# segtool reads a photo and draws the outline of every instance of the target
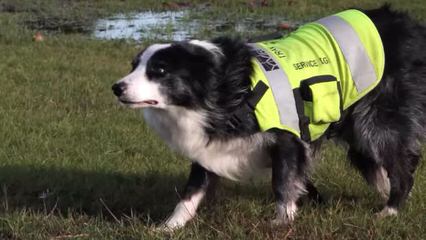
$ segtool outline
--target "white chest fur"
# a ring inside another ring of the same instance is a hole
[[[197,162],[206,169],[220,176],[233,180],[245,180],[252,176],[265,171],[270,165],[270,159],[265,149],[267,144],[271,141],[271,137],[266,133],[258,133],[249,137],[241,138],[235,138],[223,141],[215,140],[209,141],[208,137],[204,131],[203,126],[205,122],[203,113],[175,107],[167,110],[155,109],[144,109],[144,115],[147,122],[166,142],[170,147],[186,156],[192,160]]]

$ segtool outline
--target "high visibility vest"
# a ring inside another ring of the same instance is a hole
[[[384,50],[380,36],[373,22],[363,13],[357,10],[348,10],[339,13],[302,26],[285,37],[249,44],[253,49],[255,57],[253,61],[254,73],[251,78],[253,88],[260,83],[268,87],[266,91],[255,106],[254,112],[261,130],[264,131],[274,128],[287,130],[307,141],[313,141],[323,135],[331,123],[339,121],[341,117],[342,112],[368,93],[380,82],[384,69]]]

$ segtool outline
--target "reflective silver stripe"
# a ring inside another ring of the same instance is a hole
[[[280,118],[280,123],[293,129],[300,133],[299,120],[295,99],[292,88],[287,75],[279,65],[275,58],[260,46],[256,44],[249,44],[255,51],[255,56],[258,63],[268,81],[278,109]]]
[[[343,54],[348,65],[357,90],[359,93],[365,90],[377,81],[377,76],[374,67],[369,58],[367,52],[357,34],[350,24],[338,16],[329,16],[316,21],[324,26],[332,35],[338,44]]]

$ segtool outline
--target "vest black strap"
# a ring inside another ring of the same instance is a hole
[[[247,116],[253,113],[256,106],[268,89],[269,88],[264,82],[260,81],[259,81],[250,93],[243,106],[234,112],[229,120],[228,119],[227,125],[233,129],[239,128],[238,127],[238,125],[245,121],[247,118]]]
[[[269,87],[262,81],[258,81],[258,82],[254,88],[253,89],[247,100],[247,104],[254,110],[257,104],[261,99],[268,89]]]
[[[299,118],[299,123],[301,139],[307,142],[310,142],[311,140],[309,127],[310,119],[305,115],[304,104],[304,103],[301,92],[299,88],[297,88],[293,90],[296,106],[297,111]]]

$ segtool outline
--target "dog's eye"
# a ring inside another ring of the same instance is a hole
[[[155,75],[160,76],[160,77],[165,75],[167,74],[167,70],[166,70],[165,66],[164,66],[161,64],[155,64],[157,65],[152,65],[150,68],[150,72]]]
[[[154,71],[160,74],[165,74],[166,72],[164,68],[160,67],[154,70]]]

